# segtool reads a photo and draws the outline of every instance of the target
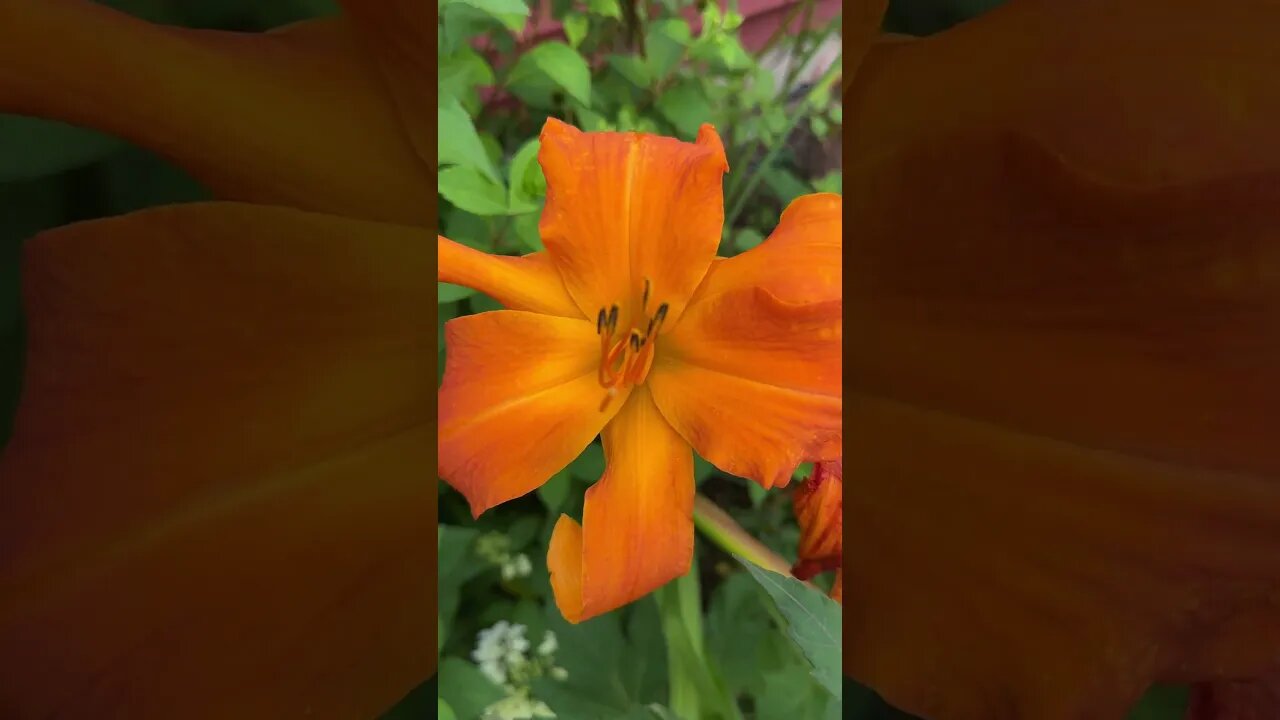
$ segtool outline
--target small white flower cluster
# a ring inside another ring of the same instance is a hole
[[[533,680],[545,674],[557,680],[565,680],[568,672],[554,664],[554,655],[559,645],[553,632],[547,631],[532,657],[527,656],[530,646],[524,625],[510,623],[504,620],[480,632],[472,658],[486,677],[506,691],[506,697],[490,705],[483,714],[482,720],[533,720],[537,718],[556,718],[555,714],[545,704],[531,696],[530,685]]]
[[[529,558],[524,553],[517,553],[513,554],[510,550],[510,539],[498,531],[481,536],[476,542],[476,553],[482,558],[500,567],[503,579],[509,581],[518,577],[525,577],[531,574],[532,568]]]

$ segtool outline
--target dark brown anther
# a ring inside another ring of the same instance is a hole
[[[611,334],[616,330],[618,321],[619,309],[618,305],[614,304],[611,307],[608,315],[607,326]]]
[[[630,343],[634,352],[639,352],[642,343],[642,339],[638,331],[633,329],[629,338]]]
[[[598,311],[597,320],[597,335],[602,334],[606,320],[606,311],[602,308]]]
[[[662,303],[658,308],[655,314],[654,319],[657,327],[660,328],[668,312],[669,308],[667,303]]]
[[[648,277],[644,277],[644,286],[642,300],[642,311],[647,311],[647,306],[651,290],[651,283]]]

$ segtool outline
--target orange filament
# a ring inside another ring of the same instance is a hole
[[[598,373],[598,381],[607,392],[600,405],[600,411],[604,411],[620,390],[644,382],[654,360],[656,335],[660,330],[668,310],[668,304],[661,303],[652,317],[645,317],[643,326],[631,328],[625,335],[618,332],[619,306],[615,304],[606,309],[601,308],[597,315],[597,331],[601,339],[601,357]],[[642,313],[646,313],[651,289],[650,282],[646,278],[641,302]]]

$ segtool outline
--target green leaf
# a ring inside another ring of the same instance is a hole
[[[593,483],[601,478],[605,468],[605,460],[602,446],[597,443],[592,443],[568,466],[568,470],[572,476],[585,482]]]
[[[1164,685],[1158,685],[1150,688],[1133,708],[1128,716],[1128,720],[1180,720],[1186,716],[1189,699],[1189,690],[1186,686]]]
[[[512,224],[516,238],[527,252],[542,252],[545,248],[541,238],[539,224],[543,204],[540,199],[533,211],[516,216]]]
[[[573,98],[584,106],[590,106],[591,98],[591,76],[587,62],[578,52],[564,43],[556,42],[546,42],[538,45],[520,57],[508,78],[508,84],[521,80],[533,74],[541,74],[549,78]]]
[[[475,665],[458,658],[446,657],[440,662],[438,677],[438,697],[449,705],[460,719],[476,719],[488,706],[504,697],[506,693],[487,679]]]
[[[827,192],[839,194],[842,193],[842,171],[838,169],[832,171],[827,175],[812,182],[815,189],[820,192]]]
[[[689,23],[682,19],[665,19],[651,23],[646,31],[645,46],[650,73],[653,78],[663,78],[679,63],[692,39],[692,35]]]
[[[546,180],[537,158],[541,142],[535,137],[523,145],[512,158],[508,179],[510,196],[509,201],[511,212],[515,213],[535,211],[546,192]]]
[[[763,234],[754,228],[747,227],[740,230],[735,234],[734,250],[738,252],[743,252],[761,244],[765,238]]]
[[[530,14],[529,6],[522,0],[451,0],[451,2],[464,4],[475,8],[498,20],[513,33],[518,33],[522,32]]]
[[[438,282],[438,302],[442,304],[447,303],[455,302],[472,295],[476,292],[474,289],[459,285],[442,282]]]
[[[648,65],[640,58],[633,55],[624,55],[610,54],[606,60],[610,67],[626,80],[638,88],[648,88],[653,79]]]
[[[457,720],[457,717],[448,703],[444,700],[438,698],[437,720]]]
[[[570,479],[567,471],[562,470],[551,477],[548,481],[538,488],[537,493],[539,497],[551,513],[557,513],[563,506],[568,497],[570,489]]]
[[[662,623],[663,634],[667,641],[670,693],[670,707],[681,717],[733,720],[741,720],[741,714],[721,680],[709,666],[705,652],[697,565],[696,560],[687,574],[656,591]]]
[[[588,34],[589,28],[589,20],[587,16],[579,13],[571,13],[564,18],[563,27],[571,48],[577,49]]]
[[[696,453],[694,455],[694,470],[695,484],[700,485],[715,474],[716,470],[715,466]]]
[[[123,147],[123,141],[111,136],[61,123],[14,115],[0,114],[0,182],[37,178],[90,164]]]
[[[465,107],[470,103],[478,103],[477,88],[494,85],[495,78],[492,68],[486,59],[472,48],[464,46],[456,53],[438,59],[438,89],[440,98],[453,98]]]
[[[437,159],[440,166],[448,165],[477,170],[495,181],[500,182],[500,177],[471,118],[455,98],[445,98],[438,107]]]
[[[691,139],[696,136],[700,126],[711,119],[712,110],[698,82],[690,80],[680,82],[663,92],[656,102],[656,106],[659,112],[674,125],[678,133],[685,138]]]
[[[622,18],[621,7],[618,0],[588,0],[588,8],[591,13],[605,17],[609,17],[620,20]]]
[[[455,206],[477,215],[487,216],[508,214],[507,190],[500,184],[489,179],[473,168],[457,166],[451,166],[438,172],[438,193]]]
[[[814,678],[835,697],[842,698],[841,610],[839,604],[817,590],[794,578],[762,569],[744,558],[738,558],[757,581],[770,595],[787,622],[788,634],[811,664]]]

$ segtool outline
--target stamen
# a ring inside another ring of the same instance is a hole
[[[669,308],[668,303],[663,303],[659,305],[653,319],[655,323],[655,329],[660,329],[667,315]]]
[[[598,311],[597,320],[597,335],[602,334],[606,320],[606,312],[603,307]]]
[[[642,311],[647,313],[647,307],[651,289],[651,282],[649,278],[645,276],[644,281],[644,285],[642,301]]]
[[[629,339],[633,351],[638,353],[642,345],[642,338],[640,334],[637,330],[633,329],[631,332]]]
[[[616,331],[618,321],[619,309],[619,305],[615,304],[611,306],[608,316],[607,323],[610,334]]]

